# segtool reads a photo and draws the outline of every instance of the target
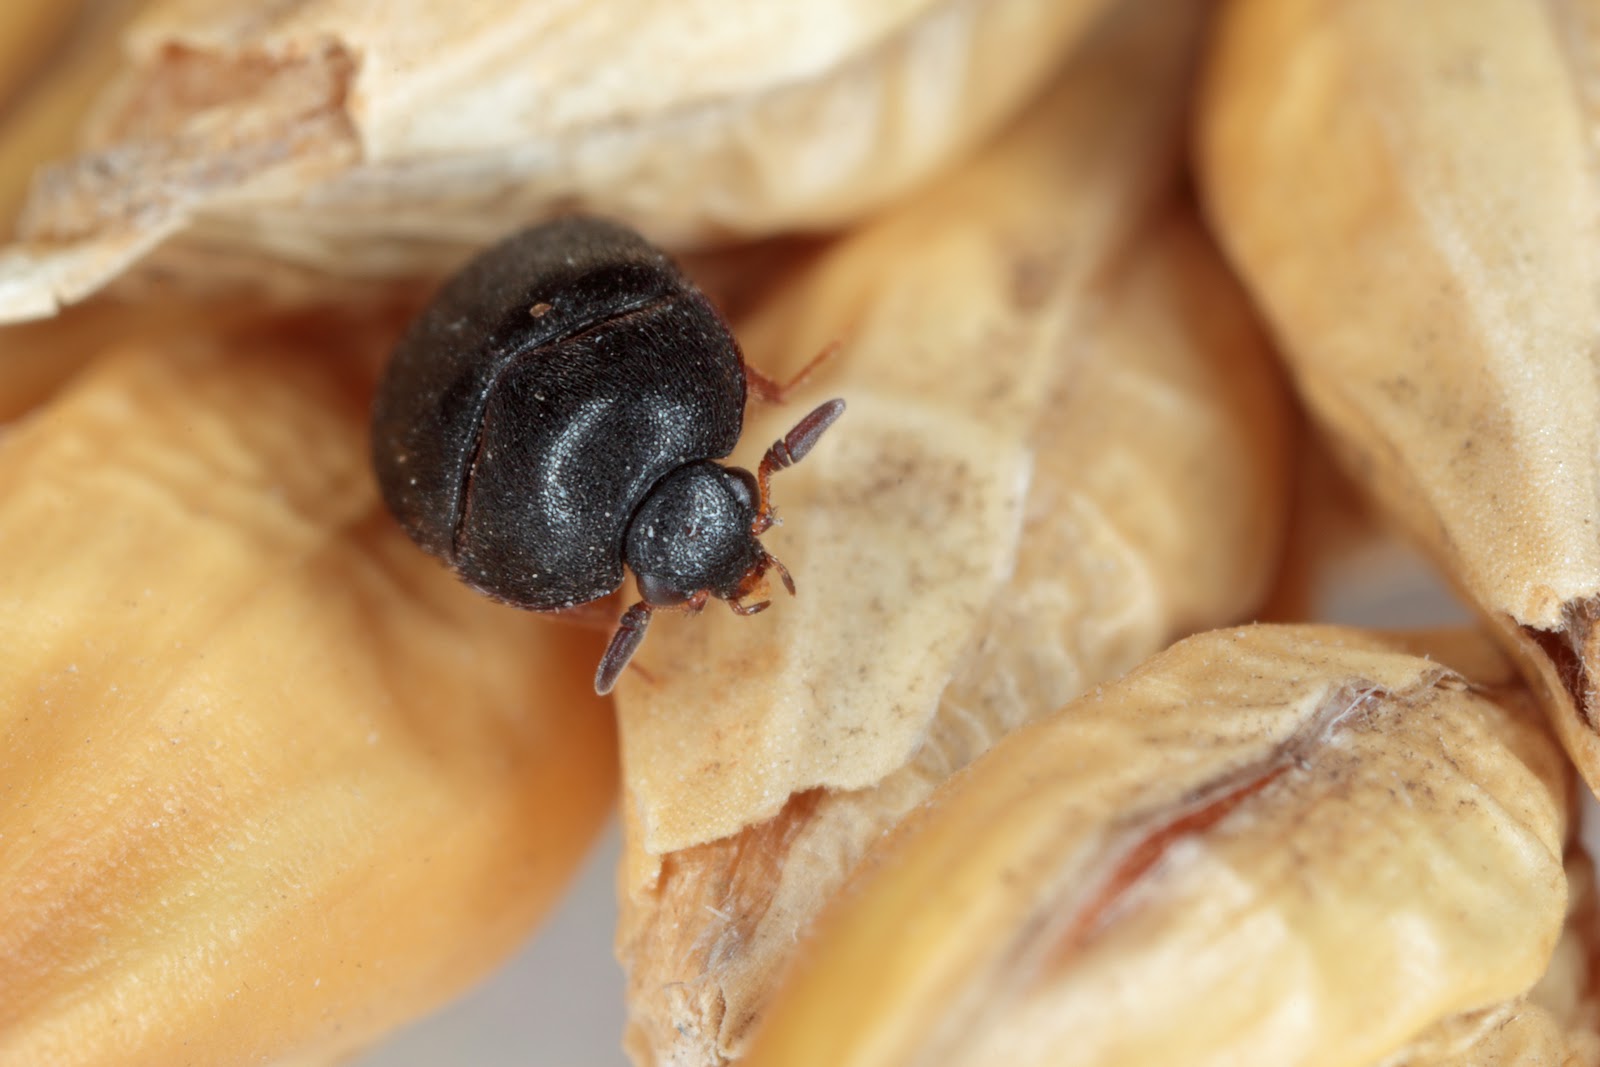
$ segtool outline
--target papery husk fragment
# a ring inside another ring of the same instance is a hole
[[[1253,627],[1193,637],[999,743],[897,828],[825,914],[744,1060],[750,1067],[930,1064],[1087,1065],[1362,1065],[1382,1062],[1439,1020],[1525,994],[1547,969],[1569,901],[1561,856],[1573,814],[1570,772],[1519,688],[1480,689],[1440,662],[1395,651],[1381,638],[1329,627]]]
[[[355,278],[435,274],[519,224],[575,207],[620,216],[672,245],[841,224],[886,201],[981,138],[1035,91],[1109,0],[899,0],[885,4],[781,2],[731,10],[714,0],[566,4],[504,0],[406,0],[376,8],[363,0],[320,0],[262,7],[156,0],[128,34],[129,66],[103,100],[83,154],[44,173],[28,208],[18,247],[0,255],[0,319],[43,315],[100,287],[170,237],[173,243],[149,264],[194,285],[248,284],[299,300],[328,295],[319,275]]]
[[[370,380],[345,355],[367,343],[324,322],[297,329],[263,323],[223,336],[198,317],[185,332],[116,346],[0,443],[0,799],[0,1062],[61,1067],[334,1062],[456,992],[504,956],[553,901],[605,816],[615,787],[612,721],[589,687],[596,638],[483,600],[413,546],[380,506],[367,466],[365,402]]]
[[[18,8],[48,9],[49,24],[33,32],[64,33],[68,25],[53,21],[71,16],[70,32],[55,46],[43,50],[35,76],[20,83],[20,92],[0,112],[0,240],[9,241],[14,237],[14,227],[37,168],[70,153],[76,146],[76,137],[94,96],[106,86],[119,60],[118,42],[124,26],[146,0],[97,0],[93,3],[60,3],[55,0],[24,0]],[[36,48],[42,43],[36,39],[31,42],[18,39],[15,43]],[[9,7],[0,10],[0,20],[5,18]],[[0,27],[0,40],[7,32]],[[14,42],[5,40],[0,49]]]
[[[1597,19],[1594,4],[1495,0],[1465,5],[1436,0],[1397,5],[1378,0],[1237,0],[1225,8],[1210,61],[1200,123],[1199,159],[1205,197],[1220,237],[1279,336],[1303,397],[1337,443],[1348,467],[1431,554],[1492,624],[1540,690],[1565,747],[1592,787],[1600,785],[1600,712],[1592,679],[1600,649],[1600,391],[1594,327],[1600,313],[1600,179],[1595,160]]]
[[[1259,599],[1275,566],[1286,504],[1286,425],[1279,385],[1244,301],[1185,211],[1151,207],[1180,112],[1186,30],[1154,5],[1133,13],[1024,123],[966,169],[825,252],[810,271],[739,327],[752,359],[793,366],[834,334],[845,347],[808,396],[844,395],[851,407],[817,451],[774,483],[790,525],[767,536],[801,588],[757,620],[661,618],[641,655],[650,679],[626,679],[619,690],[628,803],[618,953],[629,973],[629,1052],[638,1063],[717,1064],[737,1057],[801,931],[877,835],[1006,731],[1132,665],[1185,631],[1234,619]],[[791,410],[763,413],[745,441],[764,446],[795,417]]]

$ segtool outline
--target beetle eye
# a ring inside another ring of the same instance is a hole
[[[637,582],[641,598],[651,606],[666,607],[683,603],[689,600],[692,592],[678,588],[665,579],[647,574],[637,574]]]
[[[724,483],[733,497],[745,508],[754,511],[759,501],[759,489],[755,476],[746,470],[738,468],[729,468],[726,473],[731,476]]]

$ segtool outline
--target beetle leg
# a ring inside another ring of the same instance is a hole
[[[765,563],[776,568],[780,575],[782,582],[788,593],[792,596],[796,595],[796,588],[792,577],[786,567],[775,557],[769,554],[765,554]]]
[[[643,640],[651,615],[652,608],[644,601],[635,604],[624,613],[608,646],[599,663],[595,678],[595,689],[597,694],[604,695],[609,693]]]
[[[743,599],[758,590],[766,592],[765,575],[769,567],[777,567],[785,587],[792,597],[795,593],[794,582],[786,567],[775,557],[763,551],[761,557],[745,576],[734,595],[726,600],[734,613],[744,616],[756,614],[770,606],[770,599],[751,605],[742,604]]]
[[[759,503],[756,515],[752,523],[752,532],[759,535],[775,523],[770,501],[770,479],[774,472],[789,467],[803,459],[815,445],[825,431],[845,410],[845,402],[841,399],[833,399],[821,405],[796,424],[783,439],[773,444],[763,457],[757,472]]]
[[[789,394],[803,384],[817,368],[837,354],[843,342],[836,340],[827,345],[796,374],[786,382],[781,384],[745,363],[744,370],[749,394],[767,403],[781,404],[786,402]]]

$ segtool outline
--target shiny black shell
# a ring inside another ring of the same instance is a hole
[[[568,217],[523,231],[482,253],[446,284],[400,342],[376,394],[372,427],[373,464],[385,503],[419,545],[447,562],[466,583],[495,598],[531,610],[557,610],[605,596],[622,584],[624,539],[635,509],[660,479],[688,462],[726,457],[739,439],[747,392],[742,359],[725,322],[671,261],[626,227],[590,217]]]

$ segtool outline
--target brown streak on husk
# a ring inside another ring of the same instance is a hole
[[[1046,964],[1046,969],[1058,969],[1116,915],[1129,890],[1159,864],[1176,841],[1211,828],[1295,767],[1309,762],[1318,743],[1374,698],[1383,699],[1394,696],[1378,685],[1354,681],[1331,692],[1299,731],[1266,757],[1196,791],[1173,811],[1143,822],[1126,833],[1118,860],[1082,908]],[[1436,685],[1443,672],[1424,684]]]
[[[1173,817],[1146,828],[1137,835],[1101,887],[1081,911],[1047,964],[1052,969],[1063,966],[1116,912],[1127,892],[1159,863],[1173,844],[1181,838],[1201,833],[1218,823],[1248,799],[1264,790],[1290,769],[1291,763],[1281,760],[1253,770],[1242,782],[1236,780],[1207,791]]]

